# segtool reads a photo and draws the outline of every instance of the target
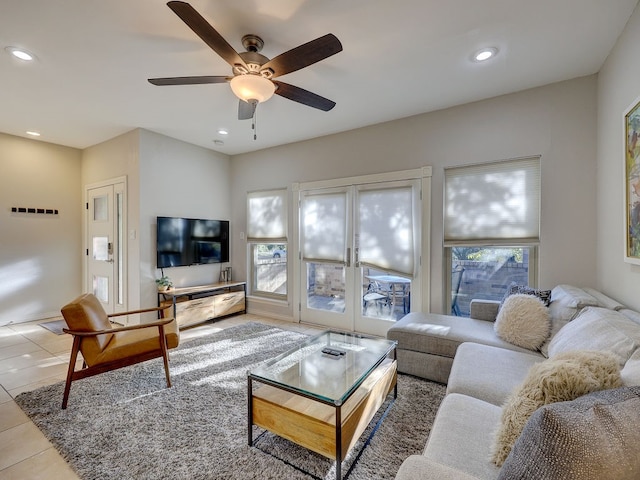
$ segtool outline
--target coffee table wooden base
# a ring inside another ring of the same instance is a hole
[[[336,460],[336,477],[340,478],[340,465],[349,451],[355,444],[391,391],[395,389],[397,384],[397,362],[392,359],[386,359],[368,376],[360,387],[341,406],[325,403],[269,385],[263,385],[253,390],[249,379],[250,404],[249,409],[249,445],[253,444],[251,425],[256,425],[326,457]]]

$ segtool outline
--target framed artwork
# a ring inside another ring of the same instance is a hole
[[[640,265],[640,99],[638,99],[625,115],[625,175],[625,262]]]

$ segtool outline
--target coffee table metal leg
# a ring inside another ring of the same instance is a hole
[[[253,435],[252,431],[253,419],[252,396],[252,380],[250,376],[248,376],[248,390],[247,394],[248,408],[248,444],[250,447],[253,446]]]
[[[336,406],[336,413],[335,417],[336,425],[336,480],[341,480],[342,476],[341,475],[342,449],[341,414],[341,406]]]

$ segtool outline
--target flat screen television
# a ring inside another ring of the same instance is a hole
[[[224,220],[214,220],[168,217],[158,216],[157,221],[157,267],[161,268],[229,262],[229,222]]]

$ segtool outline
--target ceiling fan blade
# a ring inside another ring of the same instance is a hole
[[[331,110],[336,104],[335,102],[301,88],[285,83],[278,81],[274,81],[277,87],[275,93],[283,97],[302,104],[325,111]]]
[[[238,114],[238,120],[245,120],[253,118],[257,105],[256,101],[249,103],[239,99]]]
[[[184,85],[207,84],[224,83],[229,81],[231,77],[223,76],[189,76],[187,77],[179,77],[157,78],[147,79],[150,83],[157,86],[176,85]]]
[[[177,15],[211,48],[228,63],[232,66],[238,64],[247,67],[244,61],[232,46],[189,4],[181,1],[169,1],[167,4],[172,11]]]
[[[274,71],[273,78],[293,72],[313,64],[342,51],[342,45],[338,39],[332,34],[328,34],[280,54],[262,66],[262,70],[269,68]]]

